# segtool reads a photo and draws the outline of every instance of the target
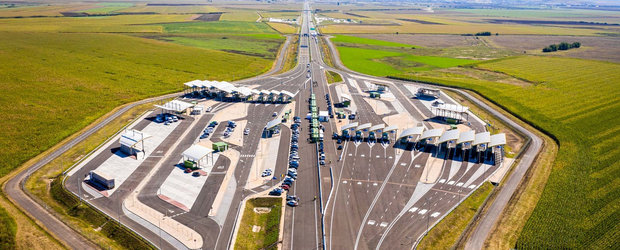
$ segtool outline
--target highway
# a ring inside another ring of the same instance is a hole
[[[304,119],[300,136],[300,158],[299,177],[290,192],[301,198],[298,208],[285,208],[283,249],[328,249],[413,248],[427,229],[439,220],[474,190],[468,186],[481,184],[495,168],[491,167],[478,171],[483,166],[473,160],[469,162],[453,152],[438,151],[435,147],[402,148],[363,141],[344,141],[342,151],[336,150],[337,144],[330,139],[333,132],[337,132],[335,118],[325,125],[327,165],[318,167],[316,145],[306,142],[309,137],[309,123]],[[287,90],[297,94],[295,115],[304,117],[308,110],[307,100],[314,92],[320,110],[327,110],[325,95],[329,93],[333,103],[338,102],[335,86],[327,84],[323,71],[328,69],[341,74],[357,106],[359,123],[385,124],[384,118],[391,114],[377,115],[363,97],[368,88],[362,82],[371,81],[386,83],[400,105],[418,122],[429,127],[429,111],[418,101],[411,99],[406,85],[414,83],[374,77],[347,70],[336,56],[335,62],[338,68],[331,68],[324,63],[318,41],[309,36],[301,38],[297,66],[289,72],[273,75],[282,66],[284,53],[280,54],[273,69],[262,76],[237,82],[246,84],[259,85],[261,89]],[[197,206],[186,212],[157,198],[157,189],[171,170],[163,166],[138,196],[140,201],[197,231],[203,238],[203,249],[229,249],[241,201],[246,197],[268,187],[262,186],[249,191],[244,188],[252,163],[251,156],[238,163],[233,174],[236,184],[232,204],[225,217],[220,220],[207,216],[214,197],[208,193],[222,183],[221,176],[209,177],[196,202]],[[136,102],[125,106],[18,174],[7,182],[5,190],[10,199],[43,224],[49,231],[71,248],[89,249],[97,247],[49,213],[27,195],[20,185],[32,173],[97,131],[108,123],[136,105],[177,96],[178,93]],[[529,137],[531,142],[490,207],[489,212],[483,215],[466,247],[476,249],[482,248],[484,241],[542,146],[542,139],[463,91],[456,90],[481,107]],[[149,166],[160,164],[167,166],[174,165],[178,159],[173,157],[149,157],[122,187],[109,198],[92,199],[88,202],[120,221],[162,249],[172,249],[176,247],[145,226],[126,217],[122,203],[147,174]],[[252,133],[244,138],[244,147],[231,146],[243,155],[255,155],[263,126],[272,119],[271,112],[281,113],[284,105],[257,105],[251,105],[247,118]],[[196,126],[189,132],[189,123],[207,124],[213,115],[205,115],[198,122],[187,116],[176,129],[156,151],[162,154],[178,155],[191,144],[205,126]],[[79,178],[105,160],[117,145],[112,145],[107,151],[66,180],[66,187],[76,194],[80,193],[78,185]],[[445,182],[423,183],[423,167],[430,157],[442,158],[443,166],[439,179]],[[309,34],[312,21],[309,3],[304,3],[301,34]],[[274,176],[286,173],[287,155],[279,153]],[[289,145],[290,130],[282,128],[280,150]],[[189,133],[173,148],[171,142],[185,132]],[[230,160],[223,156],[216,164],[229,165]],[[473,122],[471,126],[480,131],[485,125]],[[148,121],[144,120],[136,123],[136,128],[145,127]],[[219,103],[213,109],[221,109],[230,103]],[[333,44],[328,42],[331,53],[337,53]],[[283,52],[290,42],[288,38]]]

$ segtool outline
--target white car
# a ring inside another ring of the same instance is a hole
[[[244,135],[248,135],[250,133],[250,129],[248,128],[247,127],[244,131]]]
[[[275,112],[271,115],[274,117],[276,117],[277,116],[277,112]]]
[[[270,169],[265,169],[267,170],[263,171],[262,175],[261,175],[262,177],[271,176],[272,174],[272,170]]]

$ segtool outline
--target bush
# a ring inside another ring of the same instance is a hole
[[[486,31],[484,32],[479,32],[474,35],[478,36],[490,36],[493,34],[490,32]]]
[[[568,50],[574,48],[579,48],[581,44],[579,43],[581,42],[575,42],[568,44],[570,43],[564,42],[559,43],[561,44],[552,44],[542,49],[542,52],[553,52],[559,50]]]
[[[15,240],[16,226],[15,221],[12,219],[4,208],[0,207],[0,249],[16,249]]]

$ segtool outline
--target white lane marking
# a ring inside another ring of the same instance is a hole
[[[475,185],[472,185],[468,186],[469,189],[471,189],[475,188]]]
[[[361,154],[360,157],[365,157],[365,155],[363,154]]]
[[[407,164],[403,162],[404,163],[399,164],[402,166],[406,166]]]
[[[431,217],[435,218],[435,217],[439,216],[440,213],[438,212],[434,212],[436,213],[431,214]]]
[[[439,180],[439,183],[445,183],[446,181],[446,179],[443,179]]]
[[[347,182],[346,180],[341,182],[344,184],[348,183]]]
[[[418,164],[417,164],[413,167],[418,168],[422,167]]]
[[[368,225],[375,225],[376,222],[373,220],[369,220],[368,223]]]
[[[460,182],[455,185],[459,187],[463,186],[464,183]]]
[[[417,213],[423,215],[427,213],[429,211],[426,209],[422,209],[424,210],[421,210]]]
[[[418,209],[417,207],[414,207],[408,210],[408,211],[412,213],[416,212]]]
[[[389,224],[387,222],[383,222],[379,225],[381,227],[385,227]]]
[[[455,181],[450,181],[446,184],[450,185],[454,185]]]
[[[376,158],[380,158],[380,156],[378,155],[376,155]]]
[[[363,184],[361,182],[357,182],[358,186],[359,185]]]
[[[373,186],[377,186],[378,184],[377,183],[373,183]]]

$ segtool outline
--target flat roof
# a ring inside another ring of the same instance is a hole
[[[371,123],[368,123],[360,125],[354,130],[358,131],[360,130],[369,129],[372,125]]]
[[[257,90],[253,89],[251,89],[251,92],[254,94],[260,94],[261,92]]]
[[[178,100],[173,100],[171,101],[166,103],[162,105],[153,105],[155,106],[162,109],[172,111],[180,112],[190,107],[194,106],[194,104],[189,103]]]
[[[469,108],[468,107],[454,104],[439,104],[436,108],[436,109],[454,112],[463,113],[467,112]]]
[[[197,162],[199,161],[210,153],[214,151],[213,150],[197,144],[196,144],[194,145],[193,145],[182,153],[183,156],[193,161]]]
[[[370,128],[369,131],[375,131],[385,128],[385,124],[377,124],[379,125],[375,125]]]
[[[349,101],[352,100],[351,96],[348,95],[343,93],[344,94],[340,94],[341,98],[349,100]]]
[[[265,129],[270,129],[280,124],[281,124],[281,119],[277,118],[276,119],[269,121],[265,127]]]
[[[266,94],[267,95],[271,93],[270,91],[264,90],[260,90],[260,94]]]
[[[419,126],[421,127],[408,128],[404,130],[398,138],[400,139],[404,137],[407,137],[416,135],[421,136],[423,133],[425,128],[423,126]]]
[[[387,132],[394,131],[398,129],[398,126],[394,125],[393,125],[386,127],[383,131],[383,132]]]
[[[444,130],[445,129],[439,128],[437,129],[435,129],[424,131],[421,136],[420,139],[426,139],[430,138],[439,137],[443,134]]]
[[[490,143],[490,132],[482,132],[477,134],[476,133],[474,143],[471,145],[475,145],[486,144]]]
[[[342,128],[341,126],[341,131],[343,131],[349,129],[354,128],[358,126],[358,122],[354,122],[343,126]]]
[[[279,95],[282,93],[280,92],[275,90],[271,90],[271,93],[275,95]]]
[[[441,143],[451,141],[455,141],[459,139],[459,137],[460,131],[457,129],[452,129],[454,130],[449,130],[442,134],[438,141],[438,143]]]
[[[151,137],[151,135],[132,129],[128,129],[124,131],[119,140],[120,144],[128,147],[132,148],[138,143],[142,141]]]
[[[501,133],[497,134],[491,135],[490,140],[489,147],[501,146],[506,144],[506,134],[504,133]]]
[[[329,115],[328,111],[319,111],[319,116],[329,116]]]
[[[457,144],[461,144],[467,142],[473,142],[475,139],[475,131],[473,130],[468,130],[470,131],[462,132],[460,135],[458,141],[457,139]]]

